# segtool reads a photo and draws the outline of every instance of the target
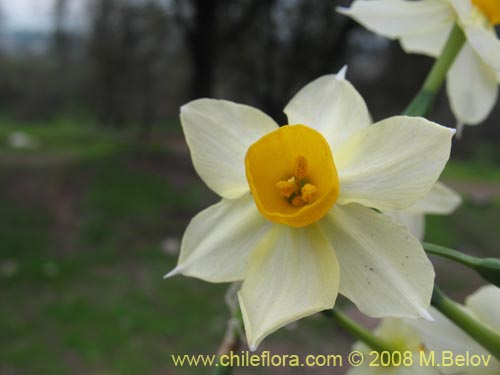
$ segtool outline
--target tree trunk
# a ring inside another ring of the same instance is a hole
[[[191,96],[192,99],[211,96],[213,88],[215,67],[215,53],[216,21],[216,16],[218,0],[195,0],[194,4],[195,8],[194,25],[193,29],[188,36],[189,51],[191,56],[192,71]]]

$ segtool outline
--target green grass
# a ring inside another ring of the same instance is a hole
[[[141,146],[131,132],[101,131],[92,126],[63,122],[49,126],[0,124],[0,293],[0,372],[23,375],[186,374],[203,373],[200,369],[172,369],[169,354],[174,353],[214,353],[222,337],[227,313],[223,301],[224,285],[215,285],[184,277],[162,280],[163,275],[175,265],[176,256],[162,253],[161,243],[168,236],[180,237],[190,218],[216,199],[194,173],[186,156],[177,156],[168,146],[168,134],[159,134],[153,142]],[[500,239],[496,226],[500,205],[498,200],[479,204],[467,198],[464,204],[453,216],[433,216],[428,219],[428,240],[450,246],[464,246],[484,255],[494,254]],[[341,338],[329,331],[321,321],[311,319],[302,322],[300,331],[281,330],[267,341],[270,345],[304,347],[319,352]],[[444,175],[450,179],[497,184],[500,179],[498,169],[472,162],[451,162]],[[5,145],[5,139],[13,129],[20,129],[35,137],[40,146],[31,150],[12,150]],[[58,162],[39,163],[45,159]]]
[[[500,183],[500,168],[498,168],[498,164],[496,164],[490,160],[484,160],[472,159],[474,160],[460,161],[450,160],[447,165],[442,178],[475,182],[480,182],[482,181],[487,182]]]
[[[166,160],[170,154],[167,148],[158,156],[158,145],[137,146],[135,138],[123,133],[99,133],[94,129],[81,129],[75,126],[57,124],[52,127],[22,127],[40,143],[34,150],[1,150],[0,159],[11,153],[25,158],[20,166],[17,159],[8,159],[0,174],[0,243],[0,338],[0,373],[4,368],[20,374],[152,374],[170,367],[169,353],[191,351],[215,352],[224,327],[225,306],[221,303],[224,286],[207,284],[193,279],[180,278],[164,281],[162,276],[175,266],[176,256],[165,255],[161,250],[161,241],[168,236],[180,236],[190,217],[214,197],[189,172],[185,182],[170,183],[177,176],[168,174],[175,169],[154,160],[159,156]],[[54,165],[38,164],[39,158],[54,155],[62,161]],[[0,136],[5,138],[9,131],[2,129]]]

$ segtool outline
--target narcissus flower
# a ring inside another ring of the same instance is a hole
[[[461,355],[483,355],[485,359],[489,358],[489,362],[485,365],[477,366],[468,366],[464,372],[464,367],[458,367],[450,366],[441,368],[442,374],[471,374],[492,375],[500,373],[500,362],[484,348],[437,310],[431,307],[431,312],[434,322],[412,321],[406,320],[406,324],[412,326],[417,332],[420,337],[423,344],[427,349],[436,353],[436,362],[440,363],[441,359],[440,354],[444,351],[452,352],[454,356]],[[480,288],[474,293],[466,298],[463,309],[474,317],[483,324],[500,334],[500,288],[491,285],[487,285]]]
[[[461,27],[466,37],[466,42],[449,71],[447,75],[447,91],[453,113],[460,123],[474,125],[482,122],[491,111],[497,99],[500,76],[500,43],[493,28],[500,23],[500,0],[421,0],[417,1],[397,0],[355,0],[350,9],[338,8],[339,12],[348,15],[370,30],[392,39],[398,39],[406,52],[419,53],[435,57],[440,55],[455,22]]]
[[[450,214],[461,204],[461,199],[459,195],[451,189],[438,181],[430,191],[430,192],[420,199],[413,205],[403,210],[389,211],[385,213],[408,228],[412,234],[420,240],[423,240],[425,232],[425,215],[431,214],[434,215],[445,215]]]
[[[373,353],[373,349],[361,342],[356,342],[353,347],[353,350],[359,351],[365,355],[365,359],[359,367],[353,367],[347,371],[347,375],[440,375],[437,366],[422,366],[420,359],[421,352],[426,350],[418,331],[411,326],[403,319],[386,318],[382,320],[373,333],[377,337],[383,340],[391,346],[391,348],[399,353],[395,355],[376,358]],[[392,365],[392,358],[394,358],[394,364],[400,364],[396,366]]]
[[[402,226],[371,208],[381,211],[401,209],[412,205],[429,191],[436,181],[449,157],[453,130],[420,118],[397,116],[370,125],[370,117],[363,99],[342,75],[321,77],[304,87],[284,109],[290,125],[279,127],[270,117],[251,107],[222,100],[202,99],[191,102],[181,108],[181,121],[195,169],[208,186],[223,199],[200,213],[190,223],[183,237],[178,265],[168,276],[183,274],[214,282],[228,282],[243,280],[239,298],[249,345],[253,349],[269,334],[288,323],[322,310],[332,308],[339,292],[351,299],[360,310],[371,316],[426,317],[433,285],[434,271],[419,242]]]
[[[401,364],[397,366],[370,366],[370,361],[365,361],[363,365],[349,370],[346,375],[409,375],[437,375],[441,374],[458,375],[495,375],[500,373],[500,362],[485,349],[436,309],[431,306],[430,311],[434,321],[385,318],[374,331],[374,335],[379,338],[401,353]],[[467,298],[463,309],[493,330],[500,333],[500,289],[494,286],[489,285],[483,287]],[[468,358],[475,356],[474,362],[454,367],[449,358],[450,352],[454,358],[461,356]],[[369,354],[373,350],[360,341],[354,345],[354,349],[363,352],[367,358],[374,358]],[[399,355],[395,355],[395,361],[399,364]],[[434,363],[428,360],[434,356]],[[409,361],[409,351],[412,355]]]

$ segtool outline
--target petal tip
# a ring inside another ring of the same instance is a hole
[[[420,309],[419,311],[420,317],[427,321],[432,322],[436,321],[434,319],[427,310],[423,309]]]
[[[336,79],[339,80],[344,80],[346,79],[346,75],[348,66],[346,65],[344,65],[339,71],[336,75]]]
[[[181,273],[182,272],[181,268],[177,266],[172,270],[170,272],[163,276],[163,279],[167,279],[171,277],[175,276]]]
[[[339,6],[338,6],[334,9],[339,13],[345,15],[349,15],[350,11],[350,8]]]

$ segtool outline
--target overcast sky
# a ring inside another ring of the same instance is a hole
[[[45,31],[51,30],[52,26],[53,12],[53,5],[55,0],[4,0],[1,2],[4,27],[10,30]],[[72,0],[68,2],[70,7],[68,16],[69,20],[69,24],[71,28],[79,28],[83,25],[82,16],[82,8],[86,0]]]

